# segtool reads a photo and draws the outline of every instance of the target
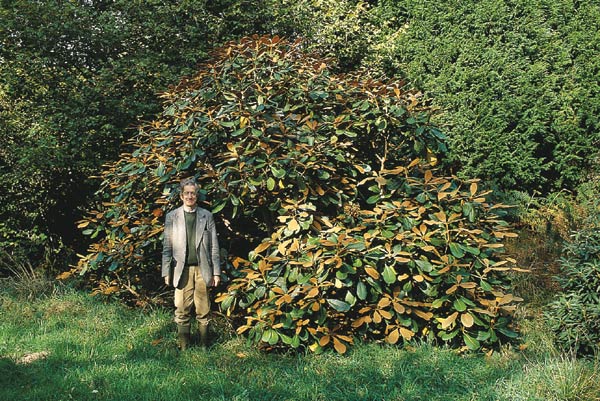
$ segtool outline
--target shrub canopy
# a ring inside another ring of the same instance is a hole
[[[477,182],[438,177],[432,165],[446,150],[444,134],[428,122],[432,112],[419,93],[405,88],[404,83],[372,80],[366,72],[347,74],[331,73],[332,61],[304,51],[302,41],[289,42],[278,37],[254,36],[217,48],[198,72],[164,94],[165,110],[156,120],[142,126],[119,161],[108,165],[102,174],[101,203],[78,225],[97,240],[78,264],[78,271],[91,277],[103,293],[130,293],[141,299],[157,291],[162,215],[179,203],[176,187],[181,177],[194,176],[201,183],[201,203],[216,213],[231,280],[218,298],[223,309],[236,319],[240,332],[271,347],[309,347],[314,350],[332,345],[340,353],[357,337],[392,342],[423,336],[476,349],[503,336],[514,336],[507,316],[517,300],[505,291],[507,281],[504,273],[514,261],[501,255],[503,238],[513,235],[499,216],[503,207],[490,204]]]

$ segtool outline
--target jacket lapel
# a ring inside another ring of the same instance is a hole
[[[196,238],[195,245],[197,250],[202,240],[203,235],[206,224],[206,219],[207,221],[205,214],[201,212],[200,208],[198,206],[196,213]]]

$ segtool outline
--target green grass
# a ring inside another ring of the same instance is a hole
[[[196,347],[182,354],[176,350],[171,311],[160,309],[145,311],[130,309],[115,303],[108,303],[83,293],[65,289],[35,298],[24,297],[6,290],[0,291],[0,400],[354,400],[471,400],[600,400],[599,368],[597,361],[579,360],[554,352],[537,319],[524,323],[525,340],[530,347],[519,353],[508,347],[490,356],[477,354],[461,355],[452,350],[421,344],[403,348],[372,344],[355,346],[344,357],[329,353],[318,355],[265,354],[236,337],[219,341],[205,352]],[[48,353],[37,360],[23,361],[23,357],[42,352]]]

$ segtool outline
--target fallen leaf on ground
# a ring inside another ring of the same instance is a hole
[[[49,352],[45,351],[41,351],[43,352],[38,352],[27,354],[25,355],[16,362],[18,364],[24,364],[22,365],[30,364],[38,360],[41,360],[46,358],[49,354]]]

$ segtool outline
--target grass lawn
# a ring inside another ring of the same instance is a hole
[[[72,290],[64,289],[30,299],[5,289],[0,291],[0,400],[347,400],[473,400],[600,400],[599,360],[580,360],[555,352],[538,319],[523,322],[525,350],[519,352],[508,346],[490,356],[475,354],[460,355],[454,350],[418,344],[404,348],[373,344],[356,345],[344,356],[333,354],[267,354],[249,346],[240,338],[221,339],[205,351],[195,347],[181,354],[176,348],[171,311],[162,309],[147,311],[135,310]]]

